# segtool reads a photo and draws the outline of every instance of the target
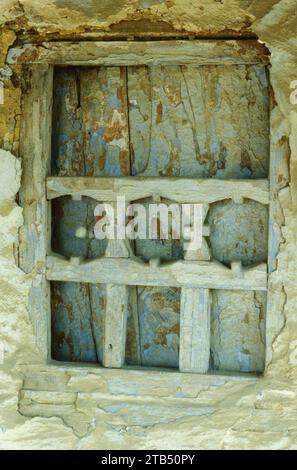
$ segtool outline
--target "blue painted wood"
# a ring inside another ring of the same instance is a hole
[[[145,366],[174,367],[178,367],[179,359],[180,310],[180,289],[172,288],[165,289],[163,288],[148,288],[138,288],[138,303],[141,349],[141,364]]]
[[[268,176],[269,146],[269,85],[265,68],[260,66],[188,66],[129,67],[128,72],[129,101],[130,105],[132,175],[157,176],[180,176],[228,178],[259,178]]]
[[[232,178],[259,178],[268,176],[269,154],[269,86],[265,68],[257,66],[211,66],[195,67],[191,66],[151,67],[128,67],[128,79],[130,142],[133,176],[168,176]],[[228,264],[233,260],[241,260],[246,265],[267,260],[267,208],[249,202],[239,205],[224,201],[213,205],[210,209],[211,239],[214,258]],[[222,329],[213,326],[212,332],[216,336],[212,349],[215,368],[222,369],[228,364],[232,370],[259,370],[263,361],[263,344],[257,345],[259,329],[263,326],[263,319],[250,314],[250,326],[242,325],[242,330],[248,333],[245,337],[234,338],[238,331],[229,329],[233,321],[236,325],[237,312],[258,312],[253,296],[240,292],[233,295],[235,304],[230,311],[231,320],[226,322],[222,315]],[[142,364],[178,366],[178,327],[174,341],[168,335],[169,347],[166,340],[160,344],[158,332],[170,330],[170,313],[159,315],[161,307],[154,304],[156,295],[165,306],[173,292],[166,289],[143,288],[138,296]],[[181,242],[169,240],[136,240],[135,245],[136,254],[146,260],[158,256],[166,260],[183,257]],[[230,345],[237,345],[242,358],[247,358],[244,366],[237,354],[231,355],[227,344],[220,344],[220,337],[225,339],[230,335]],[[225,298],[218,293],[218,300],[212,313],[214,326],[221,310],[225,310]],[[258,295],[257,302],[261,303],[261,313],[265,308],[265,299]],[[224,352],[231,357],[230,362],[222,359]],[[175,292],[175,301],[179,303],[179,292]]]
[[[53,160],[52,173],[61,176],[112,176],[129,174],[129,167],[127,109],[125,90],[126,71],[122,68],[70,68],[56,69],[54,87]],[[53,358],[60,360],[91,362],[102,362],[102,346],[103,318],[105,303],[105,286],[68,283],[53,283],[52,294],[52,316]],[[103,255],[107,242],[94,239],[93,230],[95,223],[94,212],[95,202],[87,198],[77,202],[65,197],[53,202],[53,231],[52,246],[53,250],[68,257],[79,256],[90,258]],[[77,229],[85,229],[85,237],[80,239],[77,235]]]
[[[117,176],[124,175],[236,178],[254,178],[267,177],[269,158],[269,99],[267,75],[263,66],[158,67],[117,67],[61,68],[56,70],[53,133],[53,174],[63,176]],[[178,367],[180,293],[178,289],[151,288],[130,289],[130,304],[127,335],[126,363],[140,365]],[[71,283],[53,283],[53,357],[62,360],[102,362],[102,321],[105,303],[105,287]],[[234,302],[229,308],[224,293],[217,294],[212,313],[212,355],[215,368],[250,371],[261,369],[263,345],[257,347],[256,342],[264,323],[265,301],[263,296],[237,292],[231,295]],[[211,240],[214,257],[227,264],[236,259],[247,265],[266,259],[267,217],[266,209],[255,203],[245,202],[242,206],[223,201],[210,207]],[[67,198],[53,201],[53,250],[68,256],[80,256],[92,258],[103,254],[107,243],[92,239],[93,212],[95,203],[87,198],[77,202]],[[183,257],[182,241],[161,240],[137,240],[134,245],[135,253],[146,260],[159,255],[164,261]],[[86,238],[77,238],[77,229],[84,227]],[[244,337],[237,333],[241,331],[246,332]]]

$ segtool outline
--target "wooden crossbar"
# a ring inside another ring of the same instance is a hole
[[[152,263],[145,263],[136,258],[99,258],[89,261],[72,262],[64,258],[56,256],[47,256],[47,279],[49,280],[106,284],[153,286],[176,287],[195,287],[211,289],[260,290],[267,291],[267,265],[263,263],[253,267],[243,268],[238,276],[238,270],[231,269],[215,261],[186,261],[182,260],[159,265]]]
[[[267,179],[247,180],[243,179],[237,180],[204,179],[188,178],[153,177],[51,177],[47,179],[47,196],[49,200],[62,196],[69,195],[75,199],[79,199],[83,196],[92,198],[98,201],[111,202],[115,202],[118,196],[124,196],[128,202],[148,197],[158,196],[166,198],[179,203],[204,203],[208,204],[225,199],[232,199],[236,202],[241,202],[245,198],[254,200],[266,205],[269,203],[269,184]]]
[[[181,65],[186,64],[199,65],[225,65],[268,64],[269,57],[265,46],[256,40],[190,40],[166,40],[162,41],[88,41],[72,42],[68,41],[58,42],[45,42],[34,45],[25,43],[22,47],[10,48],[7,59],[7,64],[22,64],[27,63],[61,65],[101,65],[108,66],[143,65]]]

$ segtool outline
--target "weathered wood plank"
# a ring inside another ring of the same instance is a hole
[[[210,240],[213,257],[226,265],[230,266],[232,261],[241,261],[244,266],[248,266],[260,262],[267,262],[268,228],[268,207],[254,201],[246,200],[241,204],[237,204],[229,200],[227,200],[211,205],[208,220],[210,231]]]
[[[162,181],[164,176],[225,178],[260,178],[268,175],[269,144],[268,133],[269,122],[268,103],[268,82],[265,68],[256,66],[217,67],[213,66],[196,67],[184,66],[151,67],[141,66],[128,68],[128,82],[130,133],[130,144],[132,160],[132,174],[136,176],[162,176]],[[253,242],[257,246],[256,260],[265,260],[265,219],[262,226],[262,219],[258,222],[252,213],[250,219],[252,226],[252,233],[264,232],[259,238],[253,237],[250,243],[243,243],[241,229],[233,230],[228,239],[222,234],[220,239],[221,249],[220,254],[229,251],[246,259],[246,247],[250,248],[251,256],[249,260],[253,264]],[[177,241],[163,240],[136,240],[137,254],[146,259],[150,256],[159,256],[167,259],[181,256]],[[203,247],[197,253],[196,259],[205,260],[211,258],[207,242],[203,237]],[[238,183],[231,199],[236,203],[245,202]],[[247,216],[248,200],[245,206],[235,206],[235,215],[241,224],[240,214]],[[208,194],[214,195],[221,184],[216,180],[216,188],[210,188]],[[158,192],[156,187],[155,195],[166,196],[170,199],[172,194]],[[187,190],[189,181],[181,182],[182,190]],[[259,207],[259,214],[265,212],[265,207]],[[229,230],[234,229],[235,225],[229,224]],[[248,194],[256,194],[253,189]],[[198,294],[193,289],[193,297]],[[224,243],[228,246],[224,250]]]
[[[81,97],[83,105],[83,115],[85,142],[86,175],[115,176],[126,176],[130,174],[129,131],[127,101],[126,69],[122,67],[104,68],[84,68],[81,77]],[[124,364],[128,309],[130,314],[129,323],[132,335],[138,321],[137,304],[132,304],[131,300],[135,297],[135,287],[117,286],[108,283],[104,288],[105,305],[104,320],[103,365],[107,367],[120,367]],[[105,256],[114,258],[121,257],[128,257],[132,251],[129,243],[122,240],[110,240],[105,251]],[[130,356],[133,360],[139,349],[135,348]]]
[[[186,65],[180,67],[176,66],[158,67],[129,67],[128,72],[131,136],[130,146],[133,159],[132,174],[139,176],[171,176],[225,179],[238,178],[262,178],[268,176],[269,146],[269,101],[268,82],[265,68],[257,66],[208,66],[198,67]],[[242,259],[244,264],[251,264],[258,261],[266,261],[266,208],[253,201],[246,200],[241,196],[239,181],[235,181],[236,187],[231,201],[223,201],[211,206],[210,214],[211,226],[212,253],[218,260],[229,263],[233,259]],[[150,241],[139,241],[137,243],[140,255],[148,257]],[[239,301],[234,309],[245,311],[251,298],[243,293],[242,299],[243,307]],[[203,246],[200,252],[200,260],[209,255],[207,243],[203,238]],[[161,245],[162,239],[156,247],[163,254],[167,240]],[[193,289],[193,303],[198,293]],[[208,191],[211,195],[216,194],[216,189]],[[222,215],[217,226],[218,214]],[[240,298],[241,293],[237,292],[236,299]],[[216,187],[221,188],[217,179]]]
[[[85,283],[69,282],[53,282],[51,286],[52,292],[52,357],[57,360],[95,363],[102,362],[103,350],[103,319],[102,310],[105,301],[104,296],[104,291],[95,285],[91,286]]]
[[[11,48],[7,60],[8,64],[21,63],[45,63],[57,65],[95,65],[116,66],[145,64],[149,65],[190,64],[200,65],[213,64],[225,65],[230,64],[255,64],[268,62],[267,49],[261,44],[255,40],[244,41],[240,40],[199,40],[187,41],[183,40],[173,41],[116,41],[108,42],[102,41],[98,42],[94,41],[88,42],[84,41],[78,42],[45,42],[39,45],[26,44],[21,48]]]
[[[266,205],[269,203],[269,183],[267,179],[247,180],[225,180],[209,179],[157,177],[135,177],[85,178],[53,177],[47,178],[47,195],[48,199],[52,199],[66,195],[77,197],[85,196],[90,197],[98,201],[111,202],[115,202],[119,195],[124,196],[128,201],[132,201],[157,195],[179,203],[204,203],[209,204],[226,199],[237,199],[239,196],[245,199],[251,199]]]
[[[106,303],[104,319],[104,340],[103,363],[104,367],[122,367],[125,361],[126,337],[129,302],[129,293],[126,285],[106,284]],[[109,240],[105,253],[105,258],[108,259],[126,258],[129,256],[128,243],[126,240]]]
[[[141,365],[145,366],[178,368],[179,356],[180,309],[180,289],[173,287],[163,287],[158,286],[154,287],[138,287],[139,332],[140,336]]]
[[[132,175],[153,176],[171,176],[205,178],[262,178],[268,176],[269,145],[268,81],[265,67],[253,66],[202,66],[176,66],[136,67],[128,67],[128,81],[132,168]]]
[[[145,176],[160,177],[174,175],[174,165],[163,165],[169,151],[175,153],[175,148],[170,148],[169,140],[158,132],[164,105],[169,103],[161,102],[161,95],[169,87],[173,95],[174,88],[171,82],[175,83],[179,67],[175,66],[167,67],[156,67],[140,66],[136,67],[128,67],[128,82],[130,136],[131,168],[133,177]],[[141,363],[145,365],[174,367],[178,368],[179,346],[180,298],[180,289],[170,287],[164,288],[156,286],[138,288],[139,327],[141,350]],[[147,221],[147,239],[135,239],[135,254],[143,260],[148,261],[156,258],[162,261],[171,261],[175,259],[182,259],[183,254],[182,239],[173,239],[171,221],[169,216],[168,238],[164,237],[161,231],[160,220],[158,216],[154,221]],[[170,205],[172,201],[158,194],[163,180],[159,180],[149,197],[138,201],[148,209],[150,203],[155,202]],[[149,232],[152,225],[156,227],[158,234],[158,239],[150,239]],[[172,103],[172,111],[175,111]],[[162,172],[158,170],[162,167]]]
[[[56,73],[56,109],[54,122],[53,173],[75,177],[90,176],[125,175],[129,174],[127,97],[125,93],[126,87],[126,71],[117,67],[109,68],[71,68],[58,69]],[[53,317],[54,333],[58,343],[63,331],[68,333],[60,349],[54,345],[56,359],[102,362],[104,354],[103,348],[104,318],[106,295],[106,285],[67,284],[60,283],[54,286],[53,313],[57,312],[58,318]],[[96,239],[91,235],[95,224],[94,209],[97,201],[85,199],[79,202],[66,198],[54,200],[53,215],[53,249],[59,253],[74,259],[80,256],[87,258],[103,256],[107,243]],[[67,347],[67,342],[73,345],[72,350]],[[61,307],[68,306],[68,310]],[[93,356],[89,353],[93,350]]]
[[[217,370],[227,370],[251,372],[255,371],[259,372],[263,371],[264,357],[264,333],[266,301],[265,292],[253,292],[229,290],[212,291],[213,299],[211,321],[211,354],[213,367]],[[236,276],[241,277],[242,266],[246,267],[256,262],[267,262],[268,207],[253,201],[246,200],[241,204],[236,204],[232,201],[223,201],[212,205],[209,212],[210,241],[214,258],[232,268]]]
[[[211,294],[208,289],[200,289],[182,288],[181,293],[181,314],[180,337],[180,346],[179,369],[183,372],[207,373],[209,367],[210,351],[210,318]]]
[[[84,140],[85,172],[85,176],[130,176],[129,137],[128,107],[127,98],[127,90],[126,67],[84,67],[82,70],[78,68],[80,72],[80,82],[83,130]]]
[[[181,307],[180,314],[181,318],[180,335],[179,368],[181,372],[187,372],[206,373],[209,367],[210,353],[210,322],[211,300],[211,292],[207,289],[181,288]],[[184,254],[185,261],[206,261],[210,260],[210,251],[206,240],[203,236],[202,248],[193,250],[188,247]],[[209,209],[209,205],[203,205],[202,222],[204,223]]]
[[[60,283],[52,282],[52,351],[54,359],[65,361],[94,362],[102,361],[102,312],[103,300],[102,291],[82,283]],[[54,92],[52,174],[76,177],[85,175],[84,142],[80,79],[80,72],[76,69],[72,67],[66,69],[55,69]],[[88,231],[90,225],[89,206],[89,201],[85,200],[80,203],[67,198],[61,198],[53,202],[52,209],[52,249],[58,253],[70,257],[89,256],[91,245],[91,241],[88,236],[77,237],[77,230],[81,228]],[[97,245],[96,255],[99,256],[103,254]]]
[[[212,291],[212,311],[211,334],[211,352],[214,370],[227,370],[241,372],[263,372],[265,351],[265,326],[266,292],[251,291],[219,290],[217,291]]]
[[[29,313],[38,346],[43,358],[47,360],[50,354],[50,287],[45,275],[45,261],[49,246],[48,230],[50,225],[50,214],[44,189],[46,177],[50,174],[51,141],[52,90],[53,82],[53,72],[52,67],[42,66],[33,66],[28,70],[24,72],[24,78],[28,72],[30,79],[30,86],[23,90],[22,101],[22,119],[20,143],[20,154],[22,158],[22,183],[20,193],[20,204],[23,208],[24,225],[20,229],[19,261],[21,270],[32,275],[32,283],[29,295]]]
[[[232,68],[222,67],[202,67],[198,72],[196,67],[168,67],[167,71],[159,67],[149,73],[146,67],[138,67],[128,71],[128,90],[130,105],[130,144],[133,175],[158,176],[192,176],[224,178],[258,178],[267,176],[268,149],[267,128],[267,84],[264,67],[251,67],[240,66]],[[100,174],[108,175],[113,173],[104,169],[106,160],[102,143],[110,138],[111,145],[115,146],[124,141],[125,146],[124,151],[128,153],[127,139],[115,136],[111,115],[106,114],[102,120],[102,126],[96,126],[96,118],[85,132],[85,165],[89,175],[94,174],[94,159],[96,168],[100,160]],[[265,189],[259,198],[258,190],[253,187],[243,197],[237,187],[227,196],[237,203],[242,203],[244,198],[254,199],[262,204],[269,204],[268,183],[265,180]],[[142,182],[139,192],[128,192],[127,200],[156,196],[172,199],[165,191],[161,194],[156,189],[144,195]],[[228,278],[225,283],[225,289],[238,289],[246,275],[246,271],[241,272],[233,266],[232,277],[240,280],[236,288]],[[210,199],[205,190],[205,200],[181,201],[211,203],[225,199],[222,195],[217,199]],[[113,187],[108,187],[111,202],[115,200],[116,192]],[[111,122],[107,135],[102,128],[106,120]],[[189,179],[183,178],[184,187],[178,193],[178,198],[187,185]],[[97,100],[95,93],[90,99],[88,107]],[[73,198],[78,199],[82,196],[75,188]],[[94,133],[93,142],[88,140],[87,133]],[[106,200],[105,196],[98,198],[91,195],[94,200]],[[158,268],[151,265],[151,275]],[[177,154],[171,155],[171,149],[177,149]],[[151,256],[156,255],[155,250],[151,247]],[[117,172],[117,163],[111,167]],[[110,272],[117,267],[110,265]],[[163,289],[165,297],[169,289]],[[164,274],[164,265],[159,268]],[[160,188],[160,178],[156,183]],[[236,98],[232,98],[236,89]],[[100,101],[106,99],[100,95]],[[117,126],[122,123],[117,119]],[[175,187],[180,183],[175,180]],[[114,162],[119,160],[115,155]],[[101,140],[100,133],[105,136]],[[90,120],[86,114],[86,121]],[[193,303],[196,296],[192,296]]]
[[[125,359],[126,335],[128,308],[128,299],[129,295],[127,286],[121,285],[107,284],[106,289],[106,303],[104,321],[104,340],[103,363],[104,367],[110,367],[119,368],[123,366]]]
[[[262,263],[257,266],[243,269],[242,277],[237,277],[232,270],[217,262],[195,261],[191,262],[182,260],[158,266],[141,262],[137,259],[113,258],[101,258],[84,262],[77,266],[60,257],[50,256],[47,259],[47,279],[52,280],[97,283],[104,283],[151,286],[196,287],[215,289],[265,290],[267,289],[267,265]]]

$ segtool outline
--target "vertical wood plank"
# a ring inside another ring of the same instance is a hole
[[[128,76],[131,132],[131,152],[133,157],[132,174],[151,176],[182,176],[232,178],[259,178],[268,176],[269,142],[268,136],[269,128],[269,99],[268,82],[264,66],[182,66],[128,67]]]
[[[125,67],[97,67],[71,68],[59,69],[57,80],[57,92],[54,149],[55,164],[52,169],[59,175],[82,176],[126,176],[130,174],[129,136],[128,123],[126,72]],[[111,310],[111,303],[108,299],[109,287],[102,285],[90,286],[60,284],[55,286],[55,296],[54,300],[58,314],[54,325],[57,341],[64,340],[59,358],[63,360],[104,361],[104,337],[105,313]],[[85,258],[91,258],[103,255],[107,245],[106,240],[100,241],[92,238],[92,230],[95,224],[94,212],[95,202],[86,198],[81,201],[74,201],[66,199],[54,201],[54,249],[66,256],[81,256]],[[137,313],[134,305],[129,305],[132,328],[137,322]],[[76,236],[78,228],[84,234],[80,239]],[[77,330],[81,331],[81,341],[77,340]],[[66,345],[73,344],[73,351]]]
[[[130,132],[130,145],[132,169],[132,175],[143,176],[171,176],[178,175],[174,164],[176,150],[174,143],[167,138],[166,129],[171,137],[174,136],[174,130],[165,125],[165,131],[159,130],[162,122],[163,109],[162,98],[159,94],[169,85],[176,90],[176,77],[179,67],[170,67],[168,71],[163,67],[151,67],[139,66],[137,67],[128,67],[128,88]],[[141,350],[141,361],[143,365],[178,367],[179,329],[179,317],[180,291],[176,289],[154,288],[138,288],[139,331]],[[182,258],[181,240],[165,239],[161,237],[156,240],[135,240],[135,254],[146,260],[157,257],[163,260],[168,260]],[[170,101],[171,95],[168,103],[172,111],[176,103]],[[141,201],[147,208],[151,200],[147,199]],[[163,199],[161,203],[170,204],[170,201]],[[167,83],[163,76],[167,76]]]
[[[210,351],[210,308],[211,304],[210,291],[207,289],[201,289],[183,288],[181,292],[180,346],[179,369],[183,372],[207,373],[209,367]]]
[[[210,326],[211,304],[211,291],[206,289],[181,288],[180,337],[179,370],[183,372],[205,373],[209,370],[211,334]],[[211,255],[205,236],[203,236],[201,248],[196,250],[186,250],[184,254],[184,259],[201,261],[210,259]],[[205,204],[202,210],[202,219],[203,227],[202,234],[205,235],[207,227],[204,225],[207,215],[209,209],[209,205]]]
[[[82,70],[80,78],[82,113],[84,129],[85,171],[86,176],[129,176],[131,172],[129,141],[129,126],[127,88],[127,72],[125,67],[87,67]],[[134,302],[136,287],[119,286],[117,295],[117,287],[112,285],[101,286],[101,291],[105,299],[105,309],[102,313],[104,326],[103,351],[103,364],[108,367],[121,367],[125,359],[125,345],[127,316],[129,312],[129,337],[127,341],[132,342],[131,337],[135,338],[133,342],[135,346],[128,354],[128,360],[138,363],[139,353],[137,338],[138,324],[137,303]],[[105,252],[105,256],[129,256],[130,246],[122,241],[110,241]],[[94,247],[98,240],[92,244],[89,256],[99,256],[103,254]],[[118,350],[114,339],[112,351],[109,346],[113,337],[118,337]],[[93,289],[90,285],[90,293],[93,294]],[[117,315],[122,316],[122,320],[120,321]],[[112,334],[116,335],[110,338]]]
[[[179,176],[231,178],[253,178],[266,177],[268,173],[269,149],[269,87],[265,66],[182,66],[128,67],[128,89],[130,108],[130,141],[132,160],[132,174],[150,176]],[[147,241],[137,241],[136,246],[137,254],[147,259],[153,256],[158,256],[165,251],[166,259],[174,258],[174,252],[180,257],[180,250],[174,250],[174,244],[167,240],[162,245],[162,240],[153,242]],[[234,237],[235,251],[246,256],[245,248],[235,235],[224,249],[225,236],[215,239],[221,246],[219,253],[227,253]],[[257,250],[251,249],[251,257],[263,258],[266,246],[265,237],[256,240]],[[204,239],[200,258],[209,259],[208,248]],[[235,206],[238,219],[244,216],[246,206]],[[192,292],[193,300],[183,305],[198,305],[198,292]],[[208,297],[205,293],[205,312],[208,311]],[[264,225],[257,230],[265,232],[265,214],[263,214]],[[229,208],[221,203],[223,211]],[[184,341],[181,337],[181,349]]]
[[[104,367],[111,367],[118,368],[122,367],[125,361],[126,334],[127,324],[129,294],[127,286],[122,286],[110,284],[107,284],[106,289],[106,303],[104,327],[104,340],[103,363]]]
[[[130,176],[130,170],[128,113],[127,104],[126,67],[87,67],[80,70],[80,97],[82,110],[83,132],[84,138],[85,176]]]
[[[94,334],[101,321],[102,301],[101,291],[96,290],[96,296],[94,300],[88,285],[81,283],[60,283],[52,282],[52,347],[54,359],[66,361],[97,362],[102,359],[102,345],[95,339]],[[52,172],[59,176],[85,176],[84,150],[84,139],[82,115],[80,81],[80,71],[74,67],[56,69],[54,86],[53,141]],[[76,238],[76,230],[80,227],[87,227],[89,215],[88,201],[73,201],[68,198],[61,198],[53,203],[53,241],[52,246],[54,250],[68,257],[75,256],[87,257],[90,249],[90,238]]]
[[[126,71],[125,67],[85,68],[81,76],[81,98],[83,109],[83,116],[85,140],[86,164],[86,176],[129,176],[131,172],[129,142],[129,131]],[[129,331],[132,335],[137,329],[138,316],[137,311],[137,304],[129,303],[129,299],[133,299],[133,292],[137,288],[124,286],[106,285],[104,289],[105,300],[104,325],[103,356],[102,360],[105,367],[121,367],[125,360],[125,350],[128,310],[130,314]],[[129,246],[122,241],[112,240],[108,244],[105,253],[106,257],[125,257],[129,255]],[[138,348],[134,348],[134,354],[138,353]]]
[[[106,284],[106,306],[104,320],[104,340],[103,363],[104,367],[111,367],[118,368],[122,367],[125,361],[127,324],[128,314],[129,294],[128,287],[124,285],[120,285]],[[125,258],[129,257],[130,252],[127,240],[114,240],[109,240],[105,253],[105,257],[110,258]]]
[[[45,275],[45,261],[49,246],[48,232],[47,228],[51,221],[45,194],[45,180],[50,172],[51,142],[52,93],[53,83],[53,67],[32,65],[23,75],[28,77],[29,87],[23,90],[22,103],[22,117],[20,147],[20,152],[22,159],[22,183],[20,193],[20,204],[23,208],[24,225],[20,228],[20,240],[19,261],[21,269],[25,272],[32,275],[32,283],[29,296],[29,314],[37,340],[37,344],[44,360],[48,359],[50,352],[50,287]]]
[[[214,370],[225,370],[241,372],[262,372],[264,364],[265,344],[265,326],[266,292],[252,291],[217,290],[212,292],[211,342],[211,352]]]
[[[132,67],[128,69],[128,90],[130,109],[129,118],[127,114],[126,71],[120,67],[83,69],[79,76],[79,99],[82,116],[78,119],[81,132],[79,139],[74,138],[76,152],[83,152],[83,175],[130,175],[129,149],[131,153],[132,174],[151,176],[190,176],[230,178],[238,177],[253,178],[267,176],[269,141],[267,137],[268,122],[267,101],[268,97],[266,73],[263,67],[251,66],[222,67],[218,66],[196,67]],[[207,370],[209,357],[189,355],[189,349],[198,350],[201,346],[199,318],[209,315],[210,293],[191,289],[182,293],[182,325],[187,329],[191,316],[198,312],[196,336],[181,336],[181,346],[180,362],[190,363],[189,368]],[[145,245],[141,242],[136,243],[136,253],[147,258],[158,256],[164,251],[168,260],[175,257],[174,243],[170,241],[158,241],[159,247],[157,243]],[[124,289],[119,294],[119,299],[124,298],[112,309],[114,286],[106,286],[106,311],[115,313],[123,305],[127,306],[127,293]],[[96,243],[88,242],[87,255],[91,257],[99,254]],[[122,332],[125,327],[122,320],[126,316],[113,319],[111,323],[118,323],[118,327]],[[106,338],[112,335],[112,327],[106,323]],[[199,258],[209,255],[205,243]],[[123,363],[122,351],[118,353],[116,364]],[[137,332],[137,311],[134,315],[134,332]],[[163,289],[161,296],[168,296],[168,290]],[[154,291],[149,292],[153,303]],[[180,248],[175,255],[180,257]],[[129,119],[131,138],[129,139]],[[89,292],[92,300],[92,287]],[[93,210],[88,209],[89,216]],[[114,343],[105,341],[106,345]]]

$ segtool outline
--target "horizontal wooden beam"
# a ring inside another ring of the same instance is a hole
[[[268,63],[267,50],[265,46],[254,40],[165,40],[163,41],[112,41],[48,42],[37,45],[27,44],[21,47],[11,48],[7,58],[8,64],[23,63],[44,63],[58,65],[98,65],[113,66],[136,65],[157,65],[161,64],[168,65],[180,64],[205,65],[251,64]]]
[[[111,178],[101,177],[51,177],[47,179],[47,195],[48,199],[52,199],[70,194],[74,199],[79,199],[83,196],[90,197],[98,201],[111,202],[115,202],[118,196],[125,196],[127,201],[133,201],[148,197],[154,197],[158,196],[166,198],[179,203],[205,203],[209,204],[218,201],[226,199],[232,199],[236,202],[240,202],[245,198],[254,200],[264,204],[269,204],[269,181],[265,179],[245,180],[246,179],[236,180],[204,179],[187,178],[153,177],[115,177]]]
[[[197,261],[192,262],[183,260],[159,265],[155,263],[145,263],[137,258],[130,259],[124,258],[99,258],[89,261],[82,261],[78,266],[59,256],[48,256],[47,261],[47,280],[107,284],[152,286],[177,287],[195,287],[211,289],[254,290],[267,290],[267,267],[265,263],[242,269],[239,277],[237,270],[232,270],[217,262]]]

